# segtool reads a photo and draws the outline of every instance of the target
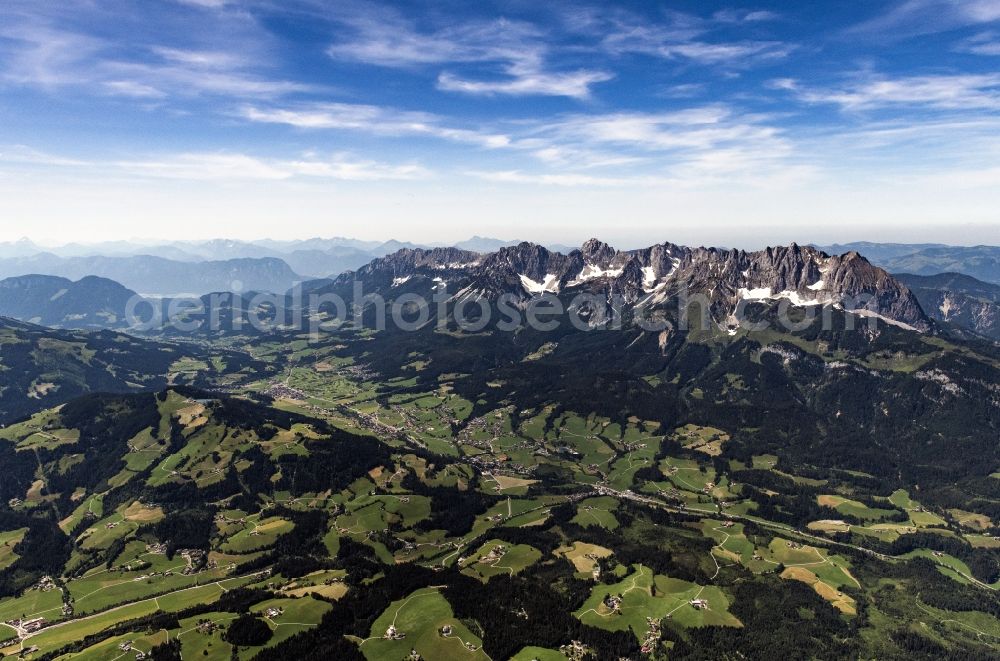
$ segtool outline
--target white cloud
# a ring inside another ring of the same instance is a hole
[[[370,134],[393,136],[423,136],[529,155],[539,164],[559,170],[558,185],[592,183],[634,182],[652,168],[675,173],[726,174],[777,171],[796,155],[793,142],[769,122],[766,116],[743,114],[721,104],[695,107],[673,112],[649,113],[627,112],[564,115],[550,120],[508,122],[502,131],[485,127],[457,127],[448,124],[446,119],[430,114],[353,104],[316,104],[287,108],[245,106],[238,113],[250,121],[283,124],[309,130],[363,131]],[[507,168],[498,177],[513,181],[522,170]]]
[[[69,13],[46,16],[41,7],[37,12],[19,7],[0,26],[0,81],[15,85],[47,88],[68,87],[127,97],[148,99],[178,96],[217,95],[251,98],[270,98],[311,90],[311,86],[294,81],[273,79],[264,74],[269,68],[264,49],[256,46],[260,33],[249,27],[245,18],[213,18],[202,25],[196,23],[182,36],[186,42],[218,40],[213,30],[226,34],[228,51],[145,43],[144,38],[151,35],[132,35],[125,26],[129,17],[122,17],[122,35],[112,39],[67,28]],[[154,38],[175,38],[179,36],[165,31]]]
[[[84,160],[62,156],[35,149],[25,145],[14,145],[0,146],[0,162],[31,165],[72,167],[79,166],[87,166],[88,162]]]
[[[986,56],[1000,56],[1000,36],[993,32],[984,32],[973,36],[961,42],[956,46],[956,50],[969,53]]]
[[[594,31],[601,36],[600,47],[613,55],[639,54],[673,60],[686,60],[705,65],[726,65],[732,67],[746,67],[759,62],[784,58],[793,50],[793,46],[779,41],[747,38],[735,40],[712,36],[718,28],[776,20],[777,16],[769,12],[752,12],[730,9],[716,12],[709,20],[674,11],[666,12],[664,19],[658,22],[623,12],[612,13],[595,21]],[[744,27],[747,34],[753,34],[750,29]]]
[[[174,179],[198,182],[251,181],[276,181],[297,179],[329,179],[349,181],[410,180],[428,178],[432,173],[419,164],[388,164],[369,159],[359,159],[349,154],[335,154],[328,158],[322,158],[314,154],[305,154],[296,158],[266,158],[240,153],[225,152],[168,154],[153,158],[122,160],[82,160],[39,151],[23,145],[12,145],[0,149],[0,163],[58,168],[102,176]]]
[[[252,179],[275,180],[286,179],[293,175],[288,170],[253,157],[241,154],[183,154],[159,160],[145,160],[123,161],[112,164],[126,173],[145,176],[203,181],[210,181],[234,179]]]
[[[837,88],[826,89],[802,87],[795,81],[784,79],[773,82],[776,88],[788,90],[807,103],[826,103],[838,105],[847,110],[861,110],[893,106],[908,106],[952,110],[992,110],[1000,108],[1000,74],[959,74],[955,75],[930,75],[895,78],[867,75],[860,79]]]
[[[321,103],[285,108],[268,108],[249,106],[242,107],[239,114],[246,119],[255,122],[283,124],[304,129],[358,130],[379,135],[402,136],[425,136],[490,148],[507,147],[511,141],[510,137],[501,133],[462,128],[445,125],[442,119],[429,113],[406,111],[361,104],[331,103]]]
[[[644,152],[691,150],[701,151],[715,149],[728,145],[738,144],[764,152],[784,151],[787,147],[776,128],[763,123],[764,118],[752,115],[741,115],[724,105],[711,105],[664,113],[645,113],[623,112],[594,115],[573,115],[543,126],[538,132],[558,142],[581,143],[596,145],[616,145]]]
[[[13,21],[0,24],[0,79],[12,84],[51,87],[80,83],[85,62],[96,57],[107,47],[102,41],[96,38],[30,22]],[[90,80],[89,74],[83,80]]]
[[[135,81],[129,80],[110,80],[102,83],[103,87],[112,95],[149,99],[160,99],[168,96],[162,91],[149,85]]]
[[[792,49],[788,45],[775,41],[746,41],[715,43],[698,40],[691,40],[685,36],[679,36],[672,31],[650,26],[636,26],[608,35],[603,42],[603,46],[610,52],[616,54],[636,53],[660,57],[666,59],[686,59],[705,64],[716,64],[723,63],[744,66],[752,62],[767,59],[778,59],[786,57]]]
[[[471,22],[423,32],[392,11],[384,9],[374,15],[362,12],[346,13],[338,18],[354,32],[352,37],[333,44],[326,50],[333,59],[361,62],[388,67],[414,67],[432,65],[479,65],[492,76],[488,79],[442,71],[438,77],[438,89],[474,94],[533,95],[586,98],[594,84],[609,80],[614,76],[610,72],[594,69],[553,70],[547,60],[551,54],[550,35],[527,23],[503,19],[485,22]],[[499,79],[495,76],[497,68],[503,74]]]
[[[218,9],[230,4],[230,0],[175,0],[181,4],[213,9]]]
[[[882,39],[903,38],[948,31],[958,28],[1000,21],[1000,0],[904,0],[885,12],[850,29],[848,33],[877,33]]]
[[[240,180],[285,180],[295,177],[322,178],[351,181],[406,180],[425,178],[430,174],[425,168],[414,164],[400,165],[389,165],[370,160],[354,160],[344,155],[338,155],[328,160],[312,157],[288,160],[282,159],[264,159],[244,154],[217,153],[193,153],[171,156],[164,159],[117,162],[113,165],[127,173],[135,175],[199,181]]]
[[[540,95],[585,98],[590,95],[590,87],[595,84],[609,80],[614,76],[610,73],[597,71],[580,71],[569,73],[548,73],[517,65],[513,65],[505,69],[510,78],[496,81],[468,80],[448,73],[441,73],[438,80],[438,89],[481,95]]]
[[[518,170],[490,171],[473,170],[465,173],[469,176],[496,183],[515,184],[525,184],[537,186],[582,187],[622,187],[653,184],[654,180],[648,178],[630,177],[606,177],[576,173],[529,173]]]

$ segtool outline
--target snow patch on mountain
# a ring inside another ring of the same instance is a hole
[[[525,291],[529,293],[558,292],[558,282],[559,276],[556,274],[546,274],[544,281],[540,283],[520,273],[519,278]]]

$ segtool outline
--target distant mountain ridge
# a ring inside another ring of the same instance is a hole
[[[293,271],[283,260],[275,258],[243,258],[218,261],[182,262],[152,255],[113,257],[98,256],[63,258],[46,252],[35,256],[0,260],[0,278],[35,274],[42,274],[77,280],[90,276],[96,276],[113,280],[128,288],[143,294],[170,295],[181,293],[201,293],[238,288],[283,293],[303,278]]]
[[[950,273],[928,276],[922,276],[907,274],[899,274],[894,277],[908,286],[917,298],[925,312],[933,318],[950,323],[996,341],[1000,341],[1000,286],[984,282],[963,274]]]
[[[90,274],[114,279],[133,289],[150,294],[200,293],[231,288],[229,284],[209,274],[215,267],[212,263],[239,260],[279,260],[287,264],[293,275],[286,274],[276,281],[263,280],[249,272],[234,278],[254,289],[277,292],[285,291],[292,284],[287,281],[337,276],[344,271],[356,269],[375,259],[402,249],[431,248],[435,245],[396,241],[365,241],[341,237],[317,238],[284,241],[274,240],[247,241],[224,239],[145,244],[128,241],[113,241],[91,244],[70,244],[46,250],[27,239],[0,244],[0,277],[18,276],[38,273],[76,279]],[[467,240],[458,242],[455,247],[482,252],[489,252],[518,242],[475,236]],[[177,288],[177,272],[188,270],[205,280],[205,284],[198,286],[191,282],[185,288]],[[148,271],[148,277],[131,279],[112,266],[110,260],[133,260],[127,270],[139,274]],[[155,263],[145,257],[199,265],[192,267],[181,267],[163,262]],[[167,287],[156,283],[160,280],[175,283]],[[239,267],[248,269],[249,261]]]
[[[863,254],[874,263],[892,273],[905,273],[917,275],[934,275],[944,273],[961,273],[986,282],[1000,284],[1000,247],[987,245],[971,246],[951,246],[940,244],[905,244],[860,242],[819,247],[824,250],[837,253],[854,250]]]
[[[654,307],[683,292],[709,295],[714,318],[727,321],[740,301],[764,302],[786,299],[795,305],[839,304],[847,298],[868,298],[861,307],[894,323],[918,330],[927,330],[930,325],[915,296],[901,283],[854,251],[835,257],[813,248],[793,245],[753,252],[685,247],[666,242],[639,250],[618,250],[594,238],[566,255],[529,242],[484,254],[452,248],[425,250],[406,249],[374,261],[355,272],[345,273],[317,291],[345,292],[356,278],[379,291],[416,287],[419,278],[427,288],[449,285],[455,296],[495,300],[505,293],[524,300],[541,293],[560,294],[587,292],[604,296],[619,295],[631,307]]]
[[[126,326],[124,315],[129,301],[136,293],[112,280],[95,276],[88,276],[76,281],[55,276],[39,275],[28,275],[4,279],[0,283],[0,316],[11,317],[32,323],[54,328],[98,329],[111,328],[122,328]]]

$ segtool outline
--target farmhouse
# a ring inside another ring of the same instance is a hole
[[[29,633],[37,631],[43,627],[46,620],[42,617],[32,619],[21,622],[20,626],[22,630]]]

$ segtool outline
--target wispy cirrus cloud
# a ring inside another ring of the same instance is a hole
[[[350,31],[351,35],[329,46],[327,53],[336,60],[360,62],[387,67],[403,67],[472,65],[485,75],[473,75],[444,70],[438,74],[438,88],[447,91],[486,95],[588,97],[593,85],[612,79],[614,74],[603,69],[571,67],[557,68],[551,63],[553,46],[551,35],[531,23],[502,19],[483,21],[473,20],[428,30],[420,30],[400,15],[387,7],[377,7],[365,12],[347,12],[337,16],[337,20]]]
[[[510,145],[512,139],[507,134],[481,129],[470,129],[447,124],[446,120],[431,113],[400,110],[364,104],[332,103],[315,103],[284,107],[261,107],[250,105],[240,108],[239,115],[252,122],[282,124],[302,129],[321,129],[359,131],[377,135],[394,136],[424,136],[489,148],[498,148]]]
[[[992,31],[988,31],[979,33],[959,42],[956,46],[956,51],[979,55],[988,56],[1000,56],[1000,34]]]
[[[904,0],[895,4],[888,10],[849,29],[848,34],[869,33],[877,33],[883,38],[903,38],[944,32],[964,27],[979,25],[1000,21],[1000,3],[996,0]]]
[[[415,163],[394,164],[361,158],[345,153],[336,153],[326,158],[311,152],[288,158],[263,157],[239,152],[189,152],[158,155],[154,157],[122,160],[79,159],[46,152],[23,145],[13,145],[0,149],[0,164],[5,163],[47,168],[62,168],[102,176],[172,179],[201,182],[250,181],[256,180],[269,181],[323,179],[350,181],[394,181],[423,179],[432,176],[432,172],[423,166]]]
[[[742,115],[722,104],[705,105],[672,112],[654,113],[620,112],[592,115],[572,115],[541,127],[539,133],[562,141],[625,146],[646,152],[684,150],[709,150],[736,143],[777,152],[780,142],[778,129],[763,122],[764,117],[753,115]]]
[[[677,11],[666,11],[656,20],[621,10],[592,10],[587,26],[590,33],[598,37],[598,48],[613,55],[637,54],[704,65],[724,65],[743,68],[766,61],[786,58],[794,49],[794,45],[778,40],[732,36],[732,30],[739,27],[745,36],[757,32],[753,24],[762,24],[779,19],[779,15],[765,11],[746,11],[731,8],[717,11],[709,17],[701,17]]]
[[[370,160],[357,160],[345,155],[336,155],[330,159],[324,159],[313,156],[291,159],[266,159],[238,153],[187,153],[160,159],[114,162],[113,166],[131,175],[199,181],[242,180],[286,180],[294,178],[317,178],[350,181],[406,180],[426,178],[430,174],[428,170],[416,164],[392,165]]]
[[[976,111],[1000,109],[1000,74],[978,74],[947,74],[910,76],[893,78],[879,75],[865,74],[843,85],[827,88],[805,86],[793,79],[781,79],[770,82],[773,88],[787,91],[808,104],[835,104],[846,110],[865,110],[896,106],[944,110],[961,110]]]
[[[481,95],[509,95],[513,96],[530,95],[563,96],[577,98],[586,98],[590,93],[591,85],[612,79],[613,75],[603,71],[577,71],[566,73],[558,73],[546,72],[523,61],[506,66],[505,72],[509,77],[502,80],[473,80],[448,73],[439,74],[437,87],[442,90]]]
[[[652,169],[673,169],[713,174],[755,170],[761,172],[794,157],[794,144],[763,115],[741,113],[722,103],[669,112],[622,112],[569,114],[542,120],[509,122],[502,126],[454,126],[448,119],[431,114],[371,106],[338,103],[275,107],[244,106],[238,115],[253,122],[279,123],[310,131],[361,131],[376,135],[405,137],[420,136],[531,156],[537,165],[557,171],[563,181],[629,181]]]
[[[704,64],[726,64],[744,66],[764,60],[775,60],[787,57],[793,47],[778,41],[767,41],[749,40],[712,42],[694,38],[691,31],[673,29],[661,26],[636,24],[623,26],[603,39],[602,44],[605,49],[614,54],[640,54],[675,60],[688,60]]]
[[[255,44],[258,33],[253,22],[241,13],[234,17],[216,12],[201,25],[182,34],[137,31],[136,35],[126,30],[112,38],[102,30],[81,28],[83,14],[98,24],[108,20],[100,5],[80,4],[62,13],[42,6],[14,1],[0,28],[0,84],[51,89],[66,87],[109,96],[120,96],[146,100],[203,95],[218,95],[242,97],[273,97],[313,89],[308,84],[267,75],[271,67]],[[225,35],[229,41],[224,49],[205,46],[216,40],[216,32]],[[184,44],[158,43],[162,38]],[[123,14],[120,18],[124,26],[131,17]]]
[[[315,89],[312,85],[291,80],[271,79],[255,73],[253,63],[230,54],[208,51],[153,47],[151,51],[155,57],[144,61],[107,60],[94,70],[95,75],[106,79],[103,84],[111,91],[120,91],[127,96],[136,96],[134,90],[149,91],[150,95],[184,97],[203,95],[215,95],[239,98],[274,98]]]

